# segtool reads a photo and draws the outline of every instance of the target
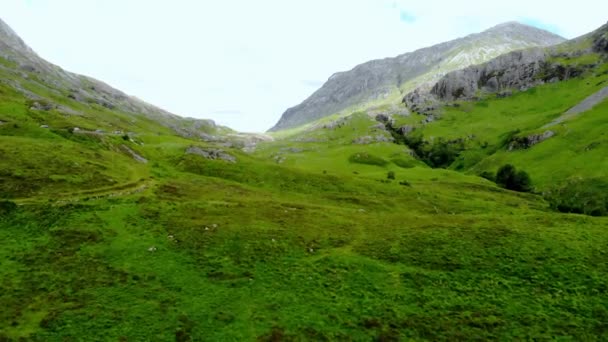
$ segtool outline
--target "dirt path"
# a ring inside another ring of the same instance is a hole
[[[138,182],[128,183],[108,188],[94,189],[72,193],[64,193],[55,195],[50,203],[48,198],[37,197],[14,199],[12,201],[19,205],[28,205],[33,204],[48,203],[52,205],[56,205],[79,202],[84,200],[120,197],[126,196],[145,191],[153,185],[153,181],[142,181]]]
[[[552,122],[544,126],[543,128],[551,127],[567,120],[579,114],[589,110],[607,98],[608,98],[608,87],[606,87],[592,95],[587,98],[569,110],[561,116]]]

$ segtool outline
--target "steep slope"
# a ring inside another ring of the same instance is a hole
[[[593,32],[555,47],[520,51],[507,54],[486,63],[450,73],[437,82],[431,90],[419,89],[407,95],[403,100],[410,109],[422,113],[411,116],[419,122],[410,122],[408,133],[423,138],[428,145],[432,139],[442,139],[448,145],[452,142],[462,143],[450,168],[488,176],[504,164],[511,164],[529,172],[537,191],[544,193],[558,210],[600,215],[608,215],[608,198],[604,191],[608,183],[608,143],[605,132],[608,123],[606,113],[608,102],[608,51],[605,44],[608,33],[608,24]]]
[[[44,60],[28,47],[10,27],[0,20],[0,198],[26,199],[55,198],[75,198],[136,189],[145,184],[150,172],[148,162],[153,163],[158,151],[147,150],[145,146],[149,143],[179,144],[184,151],[191,145],[222,144],[224,149],[251,148],[251,144],[260,138],[237,134],[227,128],[215,125],[212,121],[183,118],[129,96],[97,80],[68,72]],[[209,157],[226,156],[225,152],[215,152]]]
[[[422,85],[431,85],[448,72],[483,62],[510,51],[529,47],[553,45],[564,41],[564,39],[551,33],[536,28],[512,22],[494,27],[486,31],[391,58],[364,63],[347,72],[336,73],[317,91],[301,104],[286,111],[271,131],[277,131],[302,125],[341,111],[349,107],[398,94],[400,90],[410,91]]]
[[[3,78],[2,82],[7,84],[19,91],[28,98],[37,102],[44,101],[43,109],[57,109],[68,114],[73,114],[72,106],[65,104],[61,105],[49,97],[51,96],[67,98],[85,107],[100,106],[113,111],[142,115],[172,129],[181,135],[209,138],[208,134],[216,130],[216,125],[212,120],[185,119],[126,94],[102,82],[89,77],[75,74],[67,71],[42,59],[5,23],[0,18],[0,57],[5,61],[0,64],[0,69],[12,76],[8,78]],[[47,92],[50,96],[43,95]]]
[[[546,83],[550,83],[577,77],[598,64],[601,60],[601,56],[607,53],[607,38],[608,24],[593,32],[554,47],[528,49],[505,54],[485,63],[468,67],[448,73],[440,79],[430,89],[422,87],[404,97],[404,101],[413,111],[424,107],[420,100],[447,102],[465,99],[473,99],[481,93],[502,93],[507,96],[511,91],[523,90]],[[420,96],[428,91],[431,96]]]

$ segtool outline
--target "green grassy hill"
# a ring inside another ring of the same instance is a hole
[[[541,193],[555,182],[574,178],[605,179],[605,102],[558,125],[555,136],[529,149],[508,151],[508,143],[515,137],[543,131],[542,127],[600,88],[607,76],[603,65],[570,81],[541,86],[503,99],[490,96],[481,101],[446,108],[441,119],[422,126],[423,115],[395,116],[395,126],[412,124],[427,141],[462,139],[465,149],[448,168],[431,168],[364,111],[333,123],[330,119],[313,128],[279,134],[276,141],[258,144],[254,153],[243,153],[243,142],[230,140],[222,129],[206,133],[225,137],[216,142],[185,136],[148,116],[82,103],[35,87],[35,82],[18,79],[30,91],[81,114],[70,114],[61,108],[42,109],[7,81],[0,86],[0,341],[55,341],[106,340],[116,341],[165,340],[186,341],[357,341],[552,340],[607,340],[608,332],[607,264],[608,218],[557,213]],[[539,193],[512,193],[477,175],[482,171],[494,170],[508,161],[529,172]]]

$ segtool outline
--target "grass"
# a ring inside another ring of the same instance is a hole
[[[55,110],[42,113],[30,110],[24,97],[3,84],[0,90],[0,162],[0,340],[64,341],[69,340],[283,341],[316,340],[390,341],[519,340],[608,340],[607,264],[608,218],[558,213],[539,195],[510,192],[475,174],[510,163],[529,172],[537,189],[549,188],[553,181],[580,178],[606,179],[606,102],[561,124],[555,137],[529,149],[509,152],[504,148],[510,137],[532,133],[599,88],[607,76],[600,74],[543,86],[504,99],[488,98],[479,103],[464,103],[447,109],[441,119],[418,129],[427,140],[465,138],[466,150],[449,169],[432,169],[412,156],[408,147],[389,142],[355,144],[360,136],[391,136],[364,112],[353,115],[339,127],[292,131],[273,142],[261,143],[254,154],[219,146],[237,158],[236,164],[184,153],[189,146],[209,147],[209,143],[178,137],[153,121],[95,107],[87,116],[67,116]],[[124,141],[119,134],[81,135],[67,132],[70,127],[132,130],[134,141]],[[120,149],[125,144],[150,162],[140,164]],[[410,125],[420,121],[415,116],[399,119]]]

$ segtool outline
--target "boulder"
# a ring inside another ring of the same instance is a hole
[[[371,129],[376,130],[386,131],[386,125],[382,123],[378,123],[378,124],[371,126]]]
[[[509,152],[517,149],[526,149],[538,144],[554,136],[555,136],[555,132],[549,130],[541,134],[535,134],[524,137],[520,137],[513,139],[509,145]]]
[[[34,101],[30,107],[30,110],[47,111],[49,111],[55,108],[55,107],[52,103],[45,101]]]
[[[186,150],[186,154],[191,154],[196,155],[212,160],[223,160],[232,163],[236,163],[237,159],[233,156],[220,149],[208,148],[204,148],[192,146]]]
[[[388,137],[385,135],[378,134],[380,135],[372,136],[365,136],[359,137],[353,140],[353,143],[356,144],[361,145],[365,145],[377,142],[393,142],[395,138],[391,137]]]
[[[408,125],[403,125],[405,126],[401,126],[397,131],[400,135],[405,136],[409,134],[415,130],[414,126]]]
[[[431,115],[437,111],[439,107],[439,101],[436,96],[424,90],[416,89],[416,90],[408,94],[403,98],[402,102],[412,111],[417,112],[424,115]]]
[[[375,118],[378,122],[386,124],[392,122],[392,118],[387,114],[377,114]]]

